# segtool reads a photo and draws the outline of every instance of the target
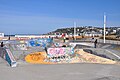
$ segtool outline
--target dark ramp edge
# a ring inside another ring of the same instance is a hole
[[[106,55],[102,54],[96,54],[98,53],[89,49],[84,49],[82,50],[91,54],[105,58],[112,60],[114,59],[112,59]]]
[[[120,80],[120,78],[111,76],[106,76],[108,77],[103,77],[96,79],[93,80]]]

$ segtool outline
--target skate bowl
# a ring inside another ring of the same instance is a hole
[[[107,64],[115,64],[118,62],[109,59],[98,56],[88,53],[84,51],[82,50],[84,49],[78,49],[80,50],[75,50],[75,53],[73,54],[61,54],[63,55],[56,53],[58,54],[53,53],[55,54],[50,56],[48,53],[44,52],[38,52],[32,53],[26,56],[25,59],[26,62],[36,64],[57,64],[72,63],[92,63]]]
[[[12,53],[13,57],[14,57],[13,61],[16,61],[18,63],[20,62],[21,63],[25,62],[35,64],[58,64],[75,63],[91,63],[108,64],[115,64],[118,62],[116,61],[115,61],[107,57],[101,57],[101,55],[97,55],[89,53],[89,50],[81,49],[76,49],[73,45],[72,47],[67,45],[65,47],[63,42],[62,44],[57,44],[55,43],[56,46],[54,47],[51,45],[53,44],[49,39],[48,42],[45,38],[43,41],[43,44],[45,44],[44,46],[42,45],[41,40],[37,39],[33,40],[23,41],[19,41],[16,43],[11,43],[7,44],[8,49],[6,50],[8,53]],[[85,44],[81,43],[81,44],[78,45],[81,45],[82,44],[83,46],[87,45],[87,46],[91,44],[90,42],[90,44],[86,43]],[[47,50],[44,49],[48,48],[47,49]],[[51,47],[46,47],[49,46]],[[44,41],[45,39],[45,43]],[[77,45],[76,43],[75,45]]]

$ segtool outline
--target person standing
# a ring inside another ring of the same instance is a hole
[[[10,40],[10,36],[9,35],[8,40]]]
[[[96,48],[97,44],[97,38],[94,43],[94,48]]]
[[[66,37],[64,37],[63,41],[65,44]]]
[[[1,47],[5,46],[4,45],[2,41],[1,43]]]

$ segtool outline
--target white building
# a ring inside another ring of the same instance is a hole
[[[31,35],[27,34],[29,35],[20,34],[19,35],[15,35],[16,38],[30,38],[28,39],[35,38],[44,38],[55,37],[55,35]]]
[[[0,33],[0,37],[4,37],[4,33]]]

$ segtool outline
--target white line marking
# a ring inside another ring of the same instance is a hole
[[[105,51],[107,51],[118,58],[119,60],[120,58],[120,56],[119,56],[116,54],[108,50]]]

